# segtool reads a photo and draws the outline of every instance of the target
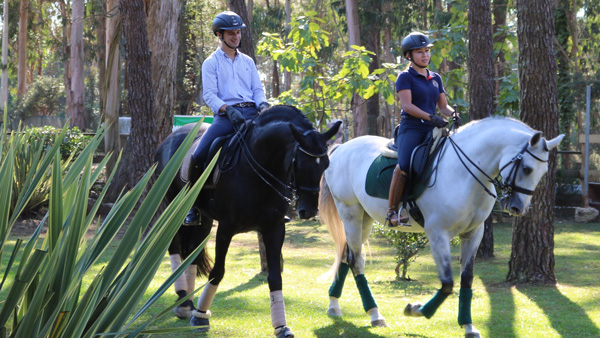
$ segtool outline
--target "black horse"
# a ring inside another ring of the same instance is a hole
[[[173,268],[177,267],[184,258],[199,245],[210,232],[213,218],[218,220],[214,267],[210,268],[206,253],[201,252],[195,263],[200,274],[208,274],[209,281],[198,300],[196,309],[190,299],[175,311],[179,317],[191,316],[191,325],[202,326],[208,330],[210,313],[209,309],[219,284],[224,276],[225,259],[232,237],[239,233],[254,231],[261,233],[265,244],[271,304],[272,323],[277,337],[293,337],[293,333],[287,326],[283,299],[280,257],[285,234],[285,217],[292,201],[296,200],[297,212],[300,218],[307,219],[316,215],[318,208],[319,182],[324,171],[329,165],[326,142],[335,135],[340,126],[340,121],[325,133],[319,133],[301,111],[291,106],[275,106],[264,111],[252,120],[248,121],[233,138],[225,143],[213,174],[198,197],[196,205],[202,217],[202,224],[198,226],[182,226],[169,248]],[[188,125],[175,130],[158,148],[156,156],[160,172],[194,126]],[[172,198],[184,186],[187,180],[194,181],[202,174],[189,163],[189,151],[178,176],[173,183],[169,194]],[[191,297],[190,293],[194,290],[194,280],[196,267],[192,267],[174,284],[179,297]],[[203,125],[191,149],[194,149],[205,128]],[[187,307],[188,311],[176,312]]]

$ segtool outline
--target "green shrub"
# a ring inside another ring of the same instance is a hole
[[[397,280],[412,280],[408,276],[408,267],[416,258],[420,250],[426,246],[428,242],[427,236],[423,233],[415,233],[398,231],[380,224],[376,224],[373,229],[374,233],[375,234],[384,238],[396,249],[396,259],[397,265],[395,269]]]
[[[64,89],[64,85],[60,79],[48,76],[39,76],[31,86],[20,103],[17,108],[17,114],[21,116],[52,115],[58,115],[59,112],[64,112],[66,99]]]

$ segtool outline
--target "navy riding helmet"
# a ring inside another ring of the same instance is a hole
[[[216,15],[214,19],[212,25],[212,30],[216,37],[218,31],[219,32],[225,30],[233,30],[245,28],[247,26],[243,22],[240,16],[234,12],[230,11],[225,11]]]

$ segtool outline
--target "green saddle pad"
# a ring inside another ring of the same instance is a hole
[[[365,189],[368,195],[376,198],[389,199],[389,190],[393,171],[397,162],[397,158],[390,158],[379,155],[373,162],[369,168],[365,182]],[[425,189],[426,185],[422,182],[409,182],[407,200],[413,200],[419,197]]]

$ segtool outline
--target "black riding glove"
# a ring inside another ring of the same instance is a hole
[[[244,123],[245,121],[244,117],[240,111],[231,106],[227,106],[225,111],[227,116],[232,123],[236,126],[238,126]]]
[[[448,123],[446,120],[439,116],[438,115],[430,114],[430,121],[434,126],[438,128],[442,128],[446,126]]]
[[[263,111],[265,109],[269,108],[270,106],[268,102],[263,102],[258,105],[258,111],[259,113]]]
[[[454,127],[457,128],[461,126],[462,124],[461,118],[459,113],[455,111],[452,115],[452,117],[454,121]]]

